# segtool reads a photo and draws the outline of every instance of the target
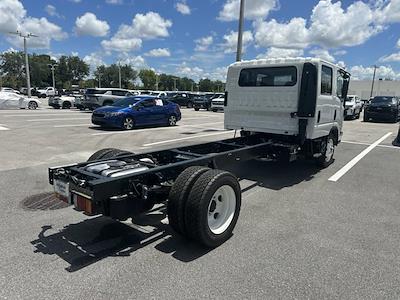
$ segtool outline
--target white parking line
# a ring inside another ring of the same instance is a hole
[[[365,149],[359,154],[355,157],[342,168],[327,180],[331,181],[336,182],[361,160],[364,157],[371,151],[392,134],[392,132],[390,132],[385,135],[376,141]]]
[[[36,114],[38,115],[31,113],[33,114],[23,114],[5,115],[4,117],[39,117],[54,116],[77,115],[83,115],[83,113],[75,112],[70,112],[68,113],[44,113]]]
[[[230,133],[232,133],[232,131],[223,131],[225,132],[212,133],[210,134],[196,135],[188,137],[181,138],[169,140],[167,140],[151,143],[142,145],[145,147],[162,144],[171,143],[184,140],[195,139],[203,137],[218,135]]]
[[[55,125],[52,127],[57,128],[75,127],[86,127],[93,126],[93,124],[68,124],[66,125]]]
[[[180,128],[178,129],[185,128],[192,128],[190,127],[199,128],[206,128],[205,125],[214,125],[223,122],[214,122],[210,123],[205,123],[197,125],[185,125],[170,127],[165,127],[147,128],[134,130],[124,131],[112,131],[96,133],[90,134],[93,136],[107,135],[120,134],[131,134],[146,131],[153,131],[162,130],[173,129]],[[200,126],[202,125],[203,127]]]
[[[2,125],[4,124],[0,124],[0,131],[5,131],[10,129],[4,126]]]
[[[31,119],[26,121],[31,122],[35,122],[52,121],[56,121],[73,120],[87,120],[91,118],[58,118],[56,119]]]
[[[362,145],[369,146],[372,144],[363,142],[346,141],[342,141],[342,143],[353,144],[358,145]],[[388,148],[393,149],[400,150],[400,147],[388,145],[377,145],[377,147],[384,148]]]

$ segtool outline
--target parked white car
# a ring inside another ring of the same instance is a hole
[[[37,99],[33,98],[29,98],[22,96],[19,94],[11,92],[2,92],[1,90],[0,95],[0,109],[14,109],[18,108],[23,109],[27,108],[28,109],[36,109],[40,107],[41,106],[41,102]]]
[[[361,99],[359,96],[355,95],[348,95],[348,96],[345,102],[345,115],[344,113],[345,118],[358,119],[359,119],[360,115],[360,114],[362,111],[362,104]]]
[[[2,87],[0,91],[3,92],[10,92],[18,94],[20,94],[20,92],[11,88],[7,87]]]
[[[212,98],[211,105],[211,109],[213,112],[222,111],[224,110],[224,106],[225,96],[223,95],[219,95],[219,96],[213,99]]]
[[[70,109],[71,107],[75,107],[75,96],[71,95],[62,95],[64,96],[60,96],[50,97],[48,101],[48,105],[56,109],[62,108],[63,109]]]
[[[54,96],[56,95],[56,91],[55,88],[51,87],[48,87],[44,88],[39,88],[37,91],[38,97],[41,98],[45,98],[50,96]]]

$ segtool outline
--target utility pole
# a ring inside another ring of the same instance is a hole
[[[98,87],[101,88],[101,73],[98,73]]]
[[[244,14],[244,10],[245,0],[240,0],[240,9],[239,20],[238,37],[237,46],[236,61],[241,61],[242,55],[242,48],[243,32]]]
[[[370,98],[374,97],[373,96],[373,92],[375,79],[377,66],[375,64],[374,67],[373,79],[372,83],[371,90]]]
[[[27,38],[34,37],[38,37],[38,36],[31,33],[25,34],[20,33],[22,32],[17,31],[15,32],[10,32],[10,34],[12,34],[17,35],[23,38],[24,51],[25,55],[25,66],[27,85],[27,90],[28,98],[32,97],[31,96],[30,74],[29,67],[29,63],[27,49]]]
[[[48,65],[51,69],[52,73],[52,77],[53,87],[55,90],[55,76],[54,72],[55,68],[57,65],[58,64],[48,64]]]
[[[174,91],[177,91],[176,84],[177,78],[173,78],[174,82]]]
[[[121,73],[121,66],[119,61],[118,63],[119,77],[119,87],[121,90],[122,86]]]

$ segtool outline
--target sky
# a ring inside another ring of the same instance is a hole
[[[239,9],[239,0],[27,0],[0,0],[0,52],[22,50],[22,38],[8,34],[16,30],[37,35],[28,40],[29,52],[48,54],[55,58],[65,55],[78,55],[94,69],[97,65],[117,63],[129,64],[138,69],[151,68],[157,72],[189,77],[198,80],[205,77],[224,80],[227,68],[235,59]],[[286,57],[321,57],[346,67],[355,79],[371,79],[374,65],[378,66],[377,73],[379,78],[400,79],[400,0],[366,0],[362,1],[306,0],[245,0],[244,47],[243,59]]]

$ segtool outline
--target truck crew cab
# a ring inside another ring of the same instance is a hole
[[[49,180],[59,197],[89,215],[102,215],[119,220],[125,220],[148,211],[157,203],[166,203],[169,223],[176,233],[209,247],[217,247],[230,238],[239,216],[241,204],[241,190],[237,177],[224,169],[236,163],[258,158],[266,158],[291,161],[300,157],[313,158],[322,168],[332,164],[335,147],[340,141],[342,133],[344,102],[347,96],[350,74],[338,66],[319,59],[304,58],[288,59],[281,59],[238,62],[229,66],[224,103],[226,129],[240,130],[240,136],[223,140],[138,154],[113,148],[102,149],[94,153],[86,162],[49,168]]]
[[[243,134],[263,133],[273,139],[291,143],[299,147],[296,152],[300,151],[308,157],[317,157],[321,166],[326,168],[333,160],[334,147],[341,141],[344,110],[344,102],[347,96],[350,75],[342,68],[326,61],[319,59],[289,58],[285,59],[259,60],[235,63],[229,67],[226,86],[225,113],[225,128],[230,129],[241,130]]]

